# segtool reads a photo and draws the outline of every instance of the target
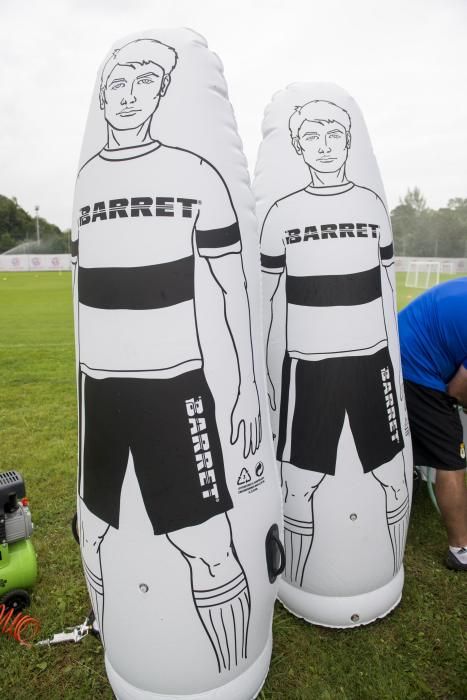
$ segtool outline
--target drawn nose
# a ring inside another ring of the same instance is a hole
[[[124,95],[123,96],[121,100],[121,104],[122,106],[130,104],[133,104],[136,100],[135,94],[134,96],[132,92],[130,94]]]

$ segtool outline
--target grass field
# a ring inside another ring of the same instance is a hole
[[[78,548],[72,537],[69,524],[75,509],[76,425],[73,330],[69,273],[4,273],[0,275],[0,470],[17,469],[25,476],[35,524],[34,542],[39,560],[39,580],[34,591],[31,613],[42,622],[42,637],[82,622],[90,607],[81,570]],[[437,515],[423,487],[415,497],[406,555],[406,584],[401,605],[387,618],[368,627],[344,632],[313,627],[292,617],[277,603],[274,624],[274,653],[270,672],[259,700],[420,700],[439,699],[464,700],[467,696],[467,674],[465,660],[466,582],[461,575],[446,570],[442,563],[446,540]],[[0,700],[38,700],[111,699],[100,644],[92,637],[76,645],[62,645],[47,649],[27,649],[0,634]],[[401,307],[421,290],[403,289],[403,273],[398,281],[398,302]]]

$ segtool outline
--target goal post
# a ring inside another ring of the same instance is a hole
[[[456,271],[456,267],[454,262],[450,261],[442,261],[441,264],[440,272],[441,274],[454,275]]]
[[[441,263],[438,261],[429,261],[431,260],[419,261],[410,261],[406,274],[405,285],[406,288],[412,288],[427,289],[439,283],[441,268]]]

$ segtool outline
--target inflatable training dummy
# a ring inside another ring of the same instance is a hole
[[[75,194],[73,256],[80,423],[78,527],[85,576],[104,648],[107,674],[118,700],[174,698],[245,700],[257,695],[267,672],[271,650],[271,621],[281,557],[278,527],[281,516],[281,500],[271,437],[261,428],[268,425],[266,392],[263,377],[257,229],[247,171],[219,59],[208,51],[205,41],[190,30],[166,30],[128,37],[116,43],[100,68],[88,118]]]
[[[388,613],[400,601],[404,575],[402,564],[411,500],[412,465],[410,440],[401,376],[396,317],[392,233],[381,181],[362,116],[353,99],[336,86],[323,84],[296,84],[277,94],[266,111],[254,186],[260,225],[268,384],[283,492],[286,568],[278,593],[283,604],[297,615],[320,625],[343,627],[364,624]]]

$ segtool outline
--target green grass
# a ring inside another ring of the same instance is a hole
[[[41,621],[43,637],[83,621],[89,607],[78,550],[68,525],[75,509],[76,427],[73,332],[69,273],[6,273],[0,276],[0,471],[14,468],[24,473],[35,524],[34,543],[39,557],[39,575],[30,612]],[[406,555],[406,584],[401,605],[388,618],[367,627],[344,632],[313,627],[291,616],[278,603],[274,621],[274,653],[270,672],[260,700],[418,700],[442,699],[459,700],[467,697],[465,658],[465,582],[460,574],[449,572],[441,565],[446,543],[443,528],[424,488],[415,497]],[[105,674],[100,644],[91,637],[76,645],[63,645],[49,649],[26,649],[0,634],[0,698],[20,700],[71,700],[83,698],[113,698]],[[398,301],[400,307],[422,290],[404,290],[402,273],[398,282]]]

